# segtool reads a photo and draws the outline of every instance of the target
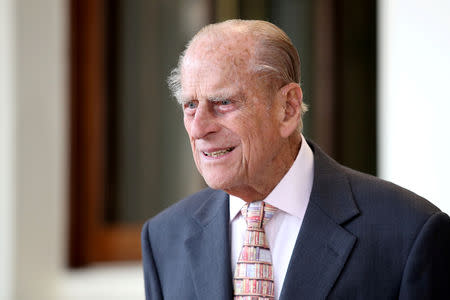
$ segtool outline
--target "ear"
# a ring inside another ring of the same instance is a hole
[[[277,93],[282,106],[280,128],[280,133],[283,138],[288,138],[298,127],[301,116],[301,108],[303,95],[300,86],[296,83],[289,83],[281,88]]]

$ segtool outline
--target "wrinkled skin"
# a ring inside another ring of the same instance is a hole
[[[251,50],[254,42],[246,36],[238,36],[230,41],[221,41],[206,36],[193,42],[187,52],[181,70],[182,96],[185,127],[189,137],[196,166],[208,185],[213,188],[224,190],[249,202],[264,199],[281,179],[293,163],[301,142],[299,133],[295,130],[299,120],[289,120],[289,113],[300,107],[292,107],[288,100],[291,91],[287,88],[281,88],[275,93],[269,91],[265,82],[251,73],[249,68],[253,55]],[[301,103],[301,91],[297,84],[295,90],[300,99],[296,105]],[[291,118],[299,118],[297,114]],[[285,125],[288,118],[289,124]]]

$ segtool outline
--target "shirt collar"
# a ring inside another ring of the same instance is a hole
[[[266,202],[289,214],[297,217],[303,219],[309,200],[313,182],[314,164],[314,156],[312,151],[302,134],[302,143],[298,154],[292,166],[281,180],[272,191],[264,200]],[[230,213],[230,222],[238,215],[242,207],[246,202],[236,196],[230,195],[230,203],[229,207]]]

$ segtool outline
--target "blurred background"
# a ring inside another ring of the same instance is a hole
[[[450,109],[449,83],[450,77],[450,2],[446,0],[296,0],[0,0],[0,300],[67,299],[145,299],[140,259],[139,233],[143,222],[171,204],[204,186],[192,162],[189,144],[184,132],[181,111],[168,92],[165,81],[189,38],[205,24],[232,18],[259,19],[271,21],[285,30],[299,50],[302,63],[302,87],[310,110],[305,116],[305,134],[341,163],[397,183],[425,197],[446,212],[450,213],[450,201],[445,192],[450,166],[450,151],[448,113]]]

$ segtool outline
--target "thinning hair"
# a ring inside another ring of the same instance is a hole
[[[177,67],[172,70],[168,78],[168,84],[172,93],[177,100],[181,102],[182,87],[181,82],[181,71],[186,54],[192,44],[197,40],[207,35],[220,36],[222,40],[228,37],[232,38],[234,34],[242,34],[251,38],[255,43],[252,58],[249,63],[250,72],[254,73],[264,80],[269,82],[268,87],[274,92],[283,86],[289,83],[295,83],[300,84],[300,61],[298,53],[292,42],[285,32],[273,24],[265,21],[257,20],[242,20],[234,19],[218,23],[205,26],[188,42],[185,49],[179,58]],[[302,101],[301,114],[302,116],[308,109],[306,105]],[[302,118],[300,118],[299,125],[299,129],[302,130]]]

